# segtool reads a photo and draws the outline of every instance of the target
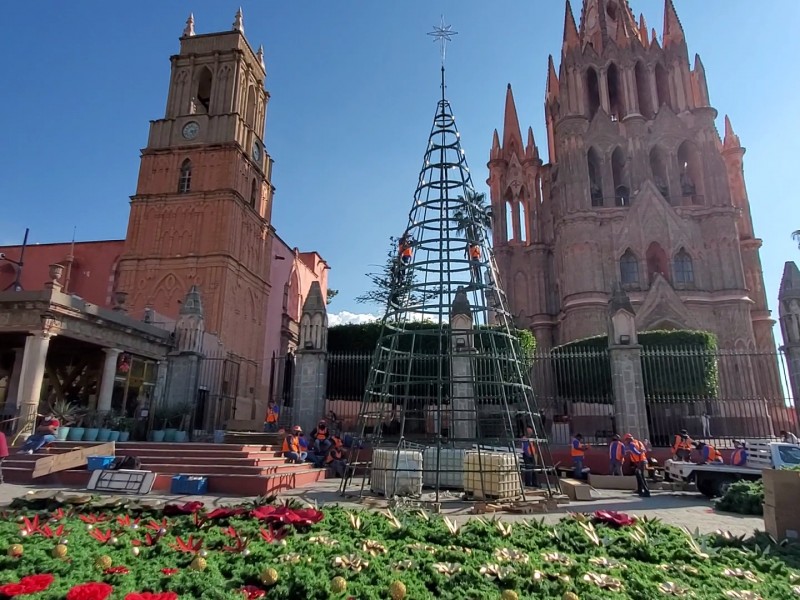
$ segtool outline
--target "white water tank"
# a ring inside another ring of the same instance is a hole
[[[388,496],[419,496],[422,492],[423,460],[422,452],[414,450],[380,449],[374,449],[372,461],[371,480],[371,491]]]
[[[464,485],[463,468],[465,450],[461,449],[429,447],[423,453],[424,462],[423,485],[427,487],[437,487],[437,450],[439,451],[438,466],[439,475],[438,484],[440,488],[463,489]]]

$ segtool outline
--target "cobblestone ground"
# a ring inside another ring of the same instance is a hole
[[[629,492],[609,491],[593,491],[593,501],[575,502],[561,506],[554,512],[533,516],[549,522],[555,522],[572,512],[592,512],[596,510],[614,510],[642,516],[655,517],[674,525],[688,527],[691,531],[712,532],[718,529],[728,531],[737,535],[749,535],[755,530],[764,528],[763,518],[759,517],[749,517],[714,511],[712,502],[695,493],[680,493],[665,491],[654,491],[650,498],[642,499]],[[296,498],[312,503],[323,504],[336,504],[353,508],[384,508],[387,504],[381,499],[360,499],[358,495],[359,489],[357,485],[348,489],[349,497],[343,497],[338,493],[339,480],[328,480],[311,487],[288,491],[280,496],[287,498]],[[224,496],[178,496],[154,493],[147,497],[179,501],[200,500],[210,506],[240,502],[251,498]],[[469,518],[470,505],[458,501],[458,496],[444,493],[441,498],[443,505],[443,512],[462,520]],[[48,488],[2,484],[0,488],[0,505],[4,505],[28,492]],[[531,517],[515,515],[501,514],[504,520],[512,521]]]

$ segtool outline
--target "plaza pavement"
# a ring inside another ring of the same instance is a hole
[[[714,511],[712,502],[697,493],[662,491],[653,491],[651,498],[640,498],[631,492],[602,490],[595,490],[592,501],[572,502],[546,514],[520,515],[501,513],[503,520],[513,521],[529,518],[543,519],[550,524],[556,522],[571,512],[592,512],[598,510],[613,510],[641,516],[656,517],[667,523],[707,533],[717,530],[729,531],[735,535],[749,535],[758,529],[764,530],[764,523],[761,517],[744,516]],[[370,499],[363,501],[358,497],[360,482],[348,487],[348,497],[339,496],[340,479],[321,481],[313,486],[291,490],[281,494],[281,498],[295,498],[320,505],[337,504],[347,508],[382,508],[387,505],[383,499]],[[154,493],[145,497],[175,502],[202,501],[208,507],[245,501],[253,498],[209,495],[203,496],[182,496]],[[440,498],[443,502],[442,512],[461,521],[469,518],[470,504],[458,501],[457,496],[444,493]],[[15,498],[32,491],[55,488],[2,484],[0,488],[0,506],[8,504]],[[434,499],[426,494],[425,499]],[[76,492],[81,490],[67,489]]]

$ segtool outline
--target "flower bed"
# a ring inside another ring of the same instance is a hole
[[[350,512],[340,508],[315,509],[266,504],[207,510],[199,502],[167,507],[127,500],[108,499],[95,503],[80,497],[81,504],[57,504],[50,500],[17,508],[0,515],[0,539],[7,545],[0,559],[0,598],[90,600],[269,599],[470,599],[561,598],[565,600],[615,598],[775,599],[800,598],[800,576],[780,558],[764,551],[769,540],[743,540],[726,535],[697,536],[663,523],[611,512],[571,516],[555,527],[532,521],[513,523],[475,518],[462,525],[421,512],[388,513]]]

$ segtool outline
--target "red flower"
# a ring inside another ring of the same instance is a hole
[[[104,571],[105,574],[120,574],[124,575],[129,574],[129,569],[124,566],[114,566],[109,568]]]
[[[270,505],[266,505],[257,508],[251,511],[251,516],[257,519],[285,524],[290,524],[299,527],[309,526],[321,521],[324,517],[322,512],[312,508],[300,509],[292,509],[285,506],[275,507]]]
[[[623,513],[615,511],[604,511],[596,511],[593,516],[597,521],[618,527],[628,526],[635,523],[635,518]]]
[[[165,575],[167,576],[171,576],[178,573],[180,569],[174,568],[164,568],[160,571]]]
[[[11,583],[0,586],[0,596],[8,597],[12,597],[19,596],[27,594],[32,593],[28,588],[21,583]]]
[[[207,520],[211,520],[227,518],[243,515],[247,511],[242,508],[216,508],[207,514],[206,517]]]
[[[170,504],[164,507],[163,512],[164,515],[169,517],[183,515],[194,514],[203,508],[204,503],[197,501],[192,501],[181,505]]]
[[[95,524],[109,520],[104,514],[96,515],[89,514],[91,515],[79,515],[79,517],[84,523],[89,524]]]
[[[248,585],[241,588],[240,590],[245,596],[249,600],[255,600],[263,597],[266,595],[266,591],[255,586]]]
[[[50,574],[40,574],[38,575],[32,575],[24,577],[20,580],[20,584],[24,586],[28,589],[28,593],[34,593],[46,590],[55,580],[54,576]]]
[[[74,586],[66,593],[66,600],[105,600],[110,596],[113,591],[113,587],[105,583],[91,582]]]
[[[269,530],[262,529],[261,527],[260,532],[261,537],[268,543],[273,543],[280,540],[286,536],[288,532],[285,528],[279,527],[278,529],[274,529],[272,524],[269,524]]]
[[[324,514],[319,510],[312,508],[307,508],[303,509],[294,509],[295,516],[299,518],[298,524],[305,526],[309,526],[317,523],[323,520]]]
[[[137,593],[130,593],[125,596],[125,600],[177,600],[178,596],[176,592],[139,592]]]

